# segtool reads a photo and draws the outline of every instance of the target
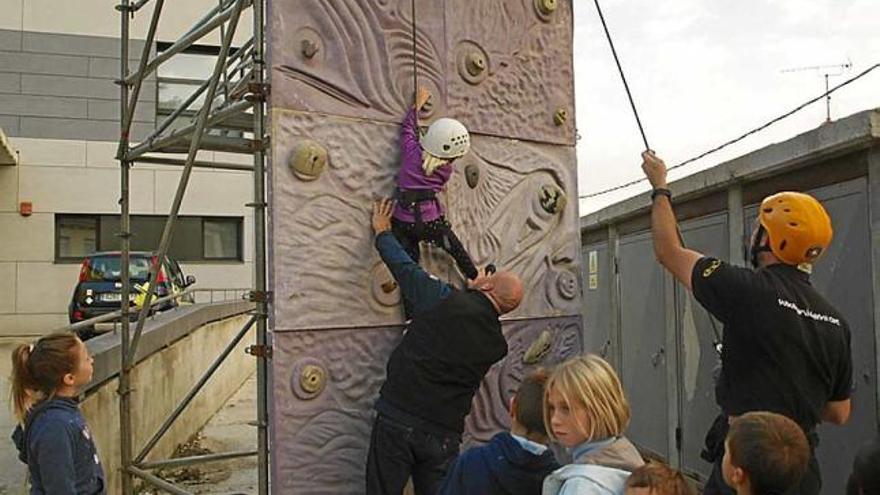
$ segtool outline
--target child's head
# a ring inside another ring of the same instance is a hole
[[[749,412],[732,420],[725,444],[725,453],[722,465],[722,471],[725,482],[732,487],[740,494],[776,494],[781,495],[797,484],[806,471],[810,457],[810,448],[804,433],[798,424],[783,415],[767,412]]]
[[[852,472],[849,477],[847,484],[847,495],[871,495],[880,493],[880,436],[878,436],[861,447],[858,452],[854,460]]]
[[[510,414],[511,418],[511,431],[540,443],[547,443],[547,432],[544,422],[542,409],[545,384],[548,376],[544,370],[539,369],[526,377],[520,385],[515,395],[511,400]]]
[[[569,449],[583,442],[603,439],[622,435],[630,420],[630,407],[624,395],[620,380],[609,364],[598,355],[589,354],[570,359],[558,365],[549,378],[546,387],[544,405],[544,419],[552,439]]]
[[[693,495],[693,491],[681,472],[659,462],[650,462],[634,470],[627,480],[625,495]]]
[[[75,390],[91,381],[93,369],[93,361],[84,343],[76,336],[70,333],[56,333],[41,338],[32,345],[20,345],[12,353],[12,363],[11,392],[15,413],[19,420],[23,421],[32,399],[39,400],[50,398],[60,391]]]

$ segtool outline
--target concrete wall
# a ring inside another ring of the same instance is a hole
[[[152,355],[137,365],[132,375],[133,403],[134,448],[136,453],[154,433],[192,386],[249,318],[246,314],[203,326],[165,349]],[[255,359],[244,352],[245,347],[254,343],[253,331],[242,340],[208,383],[154,449],[147,460],[167,459],[178,445],[197,432],[243,384],[255,370]],[[120,493],[121,487],[118,472],[120,465],[119,410],[117,390],[118,381],[114,378],[90,393],[81,406],[93,433],[109,481],[108,493]],[[254,445],[256,445],[256,429],[254,429]]]
[[[54,262],[54,215],[58,213],[119,213],[119,163],[114,159],[119,131],[119,90],[113,80],[119,77],[118,13],[112,8],[117,2],[95,1],[64,2],[0,0],[0,119],[0,127],[20,156],[19,166],[0,166],[0,339],[14,335],[35,336],[67,324],[67,308],[78,273],[78,265]],[[244,217],[243,262],[182,263],[185,273],[197,276],[199,288],[246,287],[252,285],[252,211],[244,205],[252,200],[252,176],[247,172],[198,170],[193,173],[180,215],[223,215]],[[168,214],[180,173],[175,167],[136,165],[132,171],[131,214]],[[160,23],[159,40],[172,41],[217,2],[199,0],[169,7]],[[144,84],[132,131],[134,140],[150,131],[155,125],[156,85],[154,76]],[[198,159],[252,164],[251,156],[201,152]],[[137,16],[132,38],[144,37],[152,4]],[[25,218],[18,213],[20,202],[33,202],[33,215]],[[239,39],[251,32],[249,16],[240,22]],[[139,56],[144,42],[136,39],[130,43],[132,58]],[[203,43],[218,43],[219,34],[206,37]]]

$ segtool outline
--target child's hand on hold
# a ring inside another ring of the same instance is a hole
[[[421,110],[424,105],[428,102],[432,95],[426,88],[420,87],[417,91],[415,106],[416,110]]]

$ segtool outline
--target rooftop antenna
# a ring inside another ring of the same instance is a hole
[[[830,114],[831,96],[829,92],[829,78],[841,75],[852,67],[852,62],[848,59],[846,63],[838,64],[822,65],[799,67],[785,69],[780,72],[784,73],[810,71],[815,71],[822,74],[824,77],[826,96],[826,123],[830,123],[831,119]]]

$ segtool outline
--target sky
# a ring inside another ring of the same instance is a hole
[[[831,72],[830,85],[837,84],[880,62],[880,0],[599,0],[650,144],[670,167],[752,129],[823,93],[825,72]],[[639,155],[644,147],[593,1],[574,0],[574,47],[579,195],[589,194],[642,177]],[[826,108],[823,100],[739,143],[670,173],[671,181],[816,128],[825,121]],[[834,120],[880,105],[880,67],[832,95],[831,116]],[[650,189],[645,182],[614,193],[579,201],[581,216]],[[845,64],[851,62],[851,69],[832,68],[782,72],[794,68]]]

